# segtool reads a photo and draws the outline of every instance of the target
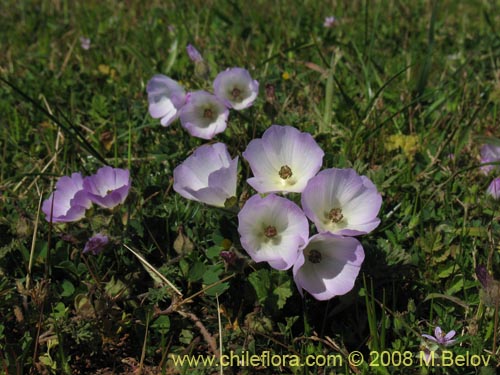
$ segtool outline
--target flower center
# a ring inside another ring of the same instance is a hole
[[[279,176],[284,180],[288,179],[288,178],[292,177],[293,174],[291,168],[287,165],[282,165],[279,172]]]
[[[265,236],[268,238],[272,238],[276,236],[277,235],[277,231],[275,227],[273,226],[267,226],[264,231]]]
[[[203,117],[206,118],[212,119],[213,117],[213,113],[211,109],[210,108],[206,108],[204,111]]]
[[[107,195],[113,192],[113,190],[109,189],[106,191],[106,195]]]
[[[234,88],[231,93],[232,96],[234,100],[238,99],[240,97],[241,93],[241,92],[238,88]]]
[[[308,259],[311,263],[316,264],[320,263],[322,259],[322,256],[320,252],[314,249],[308,251]]]
[[[344,218],[341,208],[332,208],[328,214],[328,218],[330,219],[332,223],[339,223]]]

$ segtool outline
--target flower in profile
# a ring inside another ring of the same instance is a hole
[[[335,26],[337,21],[335,17],[333,16],[327,16],[329,17],[325,17],[325,18],[323,26],[326,28],[331,28]]]
[[[252,79],[248,70],[241,68],[228,68],[228,69],[218,74],[213,83],[215,95],[225,103],[227,107],[237,110],[241,110],[250,107],[254,102],[258,94],[259,84],[257,81]]]
[[[381,196],[374,184],[365,176],[360,176],[352,169],[343,169],[331,168],[319,172],[317,176],[310,179],[302,194],[301,199],[302,206],[306,215],[316,226],[319,232],[330,232],[335,234],[351,236],[369,233],[379,225],[380,221],[377,217],[382,201]]]
[[[498,162],[500,161],[500,146],[492,144],[485,144],[480,148],[481,163],[485,163]],[[487,174],[494,169],[500,168],[499,166],[491,165],[486,165],[481,167],[483,173]]]
[[[105,235],[104,235],[100,233],[93,236],[89,239],[85,245],[83,252],[84,253],[90,253],[93,255],[97,255],[102,252],[109,242],[109,238]]]
[[[70,176],[63,176],[57,181],[55,191],[42,203],[42,210],[46,216],[46,220],[53,223],[78,221],[84,217],[86,209],[90,208],[92,204],[88,197],[83,185],[84,179],[80,173],[74,173]]]
[[[500,177],[499,177],[497,178],[496,178],[492,181],[487,189],[487,193],[495,199],[499,199],[500,197]]]
[[[309,227],[307,219],[301,209],[294,203],[287,199],[271,194],[263,198],[257,194],[248,199],[238,215],[238,231],[241,237],[241,245],[255,262],[268,262],[271,267],[280,270],[290,269],[297,260],[299,248],[306,243],[309,233]]]
[[[111,209],[118,205],[123,203],[128,195],[131,184],[130,174],[128,170],[106,166],[99,169],[96,174],[85,178],[83,182],[83,186],[86,191],[89,198],[92,202],[102,207]]]
[[[81,48],[85,50],[89,50],[91,45],[91,39],[86,37],[82,37],[84,36],[80,37],[80,42]]]
[[[188,199],[202,202],[213,206],[224,207],[227,200],[236,196],[237,172],[238,157],[231,159],[225,144],[221,143],[204,145],[196,149],[193,154],[189,157],[181,164],[174,169],[174,190],[182,196]]]
[[[193,46],[190,44],[188,44],[186,48],[187,53],[190,59],[195,63],[203,61],[203,58],[199,51]]]
[[[452,338],[456,335],[456,331],[454,330],[449,331],[448,333],[444,333],[441,328],[437,325],[434,332],[434,336],[426,334],[422,334],[422,338],[423,337],[445,347],[452,345],[456,342],[456,340]]]
[[[211,139],[217,134],[222,132],[226,129],[229,112],[224,103],[215,96],[205,91],[196,91],[188,94],[186,103],[180,111],[180,120],[183,127],[188,131],[190,135],[204,139]]]
[[[170,78],[161,74],[157,74],[148,82],[146,90],[148,95],[149,107],[149,113],[154,118],[161,118],[160,122],[162,126],[169,126],[179,115],[179,111],[186,102],[186,94],[184,89],[177,82]]]
[[[264,132],[262,139],[254,139],[248,145],[243,155],[250,165],[254,176],[246,181],[259,193],[278,192],[302,192],[311,178],[316,174],[321,167],[324,153],[309,133],[303,133],[291,126],[273,125]]]
[[[311,237],[307,243],[301,249],[298,257],[293,267],[293,274],[294,280],[301,294],[305,290],[318,300],[327,300],[339,295],[343,295],[349,292],[354,286],[355,281],[359,273],[361,265],[364,260],[364,251],[360,242],[356,238],[339,236],[329,233],[320,233]]]

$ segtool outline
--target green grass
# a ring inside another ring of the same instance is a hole
[[[482,263],[499,279],[499,204],[484,193],[494,175],[486,176],[479,169],[479,148],[486,140],[500,136],[500,5],[494,1],[293,1],[261,1],[251,6],[245,1],[159,1],[145,2],[40,0],[36,1],[4,1],[0,6],[0,109],[2,124],[0,186],[0,373],[127,374],[141,367],[144,374],[216,374],[219,368],[175,369],[168,354],[213,354],[222,342],[223,351],[286,354],[340,354],[345,364],[337,368],[315,367],[225,368],[224,374],[493,374],[500,359],[497,306],[486,300],[473,270]],[[276,272],[265,264],[252,264],[239,245],[236,215],[181,198],[172,188],[172,170],[204,141],[190,137],[177,122],[166,129],[148,115],[145,85],[154,74],[161,73],[180,81],[190,90],[209,89],[217,72],[232,66],[246,67],[260,83],[259,99],[251,109],[230,114],[229,128],[215,139],[227,144],[232,156],[240,155],[238,195],[251,190],[244,180],[252,173],[241,157],[246,145],[272,124],[287,124],[311,133],[325,151],[323,167],[352,167],[371,178],[382,193],[381,225],[373,232],[360,238],[367,256],[353,292],[324,303],[298,295],[290,272]],[[112,213],[94,208],[84,221],[50,227],[38,207],[41,199],[47,199],[58,177],[78,171],[89,175],[105,164],[132,170],[132,190],[125,204]],[[457,331],[458,343],[449,348],[455,354],[491,355],[489,367],[422,367],[417,364],[423,333],[431,334],[436,326]],[[412,366],[349,367],[346,356],[357,349],[370,359],[370,351],[412,352]],[[96,258],[80,254],[88,237],[101,229],[113,237],[113,245]],[[210,66],[209,80],[198,78],[184,48],[189,42],[198,48]],[[226,267],[218,253],[232,246],[244,257],[238,267]],[[153,268],[183,293],[181,298],[125,247],[124,243],[140,253]],[[265,103],[265,84],[275,86],[276,104]],[[336,28],[324,29],[323,20],[331,14],[339,20]],[[80,36],[92,38],[88,52],[80,47]]]

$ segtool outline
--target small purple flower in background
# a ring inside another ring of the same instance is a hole
[[[363,247],[357,239],[350,237],[344,237],[338,236],[328,233],[320,233],[311,237],[307,243],[300,251],[298,258],[293,267],[293,272],[294,280],[302,296],[302,290],[306,290],[315,298],[319,300],[327,300],[339,295],[343,295],[349,292],[353,287],[365,257]]]
[[[195,150],[193,154],[189,157],[181,164],[174,169],[174,190],[182,196],[188,199],[202,202],[211,205],[219,207],[224,207],[227,200],[236,196],[237,178],[237,171],[238,157],[231,159],[226,146],[222,142],[210,145],[204,145]]]
[[[43,202],[42,209],[46,216],[46,220],[53,223],[78,221],[84,217],[86,209],[90,208],[92,204],[88,197],[83,185],[83,176],[79,173],[74,173],[70,176],[63,176],[57,181],[55,190],[48,199]]]
[[[456,330],[452,330],[445,334],[439,326],[437,326],[434,332],[434,336],[428,335],[426,334],[422,334],[422,338],[423,337],[445,347],[452,345],[457,341],[453,339],[452,339],[456,334]]]
[[[319,172],[317,176],[310,179],[302,194],[301,201],[305,214],[316,226],[319,232],[328,232],[341,235],[352,236],[369,233],[379,225],[380,221],[377,217],[382,203],[382,198],[376,187],[367,177],[358,175],[353,169],[343,169],[331,168]]]
[[[246,181],[259,193],[278,192],[302,192],[311,178],[316,174],[321,167],[324,153],[309,133],[303,133],[291,126],[272,125],[264,133],[261,139],[254,139],[248,145],[243,155],[250,165],[254,176]]]
[[[189,58],[195,63],[203,61],[203,58],[199,51],[193,46],[190,44],[188,44],[186,48]]]
[[[97,255],[102,252],[109,242],[109,238],[105,235],[104,235],[100,233],[93,236],[89,239],[85,245],[83,252],[84,253],[89,253],[89,252],[93,255]]]
[[[230,68],[218,74],[213,83],[214,89],[214,94],[226,104],[230,108],[237,110],[241,110],[250,107],[254,102],[258,94],[259,84],[257,81],[252,79],[248,70],[241,68]]]
[[[91,45],[91,39],[86,37],[82,37],[84,36],[80,37],[80,42],[81,48],[85,50],[89,50]]]
[[[500,177],[499,177],[497,178],[496,178],[492,181],[487,189],[487,193],[495,199],[499,199],[500,197]]]
[[[99,169],[96,174],[85,178],[83,182],[83,186],[86,191],[89,198],[92,202],[102,207],[111,209],[118,205],[123,203],[128,195],[131,184],[130,174],[128,170],[106,166]]]
[[[331,28],[336,25],[337,20],[336,19],[334,16],[330,16],[325,18],[323,26],[326,28]]]
[[[492,144],[485,144],[480,148],[481,163],[500,162],[500,147]],[[491,165],[481,166],[483,173],[487,174],[494,169],[498,169],[500,166]]]
[[[179,111],[186,102],[186,94],[184,89],[177,82],[166,76],[159,74],[157,74],[148,82],[146,90],[148,95],[149,107],[149,113],[154,118],[161,118],[161,125],[166,127],[179,117]]]
[[[248,199],[238,215],[238,231],[241,237],[241,245],[255,262],[268,262],[271,267],[280,270],[290,269],[297,260],[299,248],[306,243],[309,235],[309,225],[307,219],[300,208],[294,203],[287,199],[271,194],[263,198],[257,194]]]
[[[183,127],[193,136],[209,140],[226,129],[229,112],[224,103],[215,96],[205,91],[196,91],[188,94],[186,103],[182,108],[180,112],[180,120]]]

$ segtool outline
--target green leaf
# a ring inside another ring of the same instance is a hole
[[[61,285],[63,291],[61,294],[62,297],[67,297],[71,296],[75,292],[75,288],[72,283],[68,280],[64,280]]]

